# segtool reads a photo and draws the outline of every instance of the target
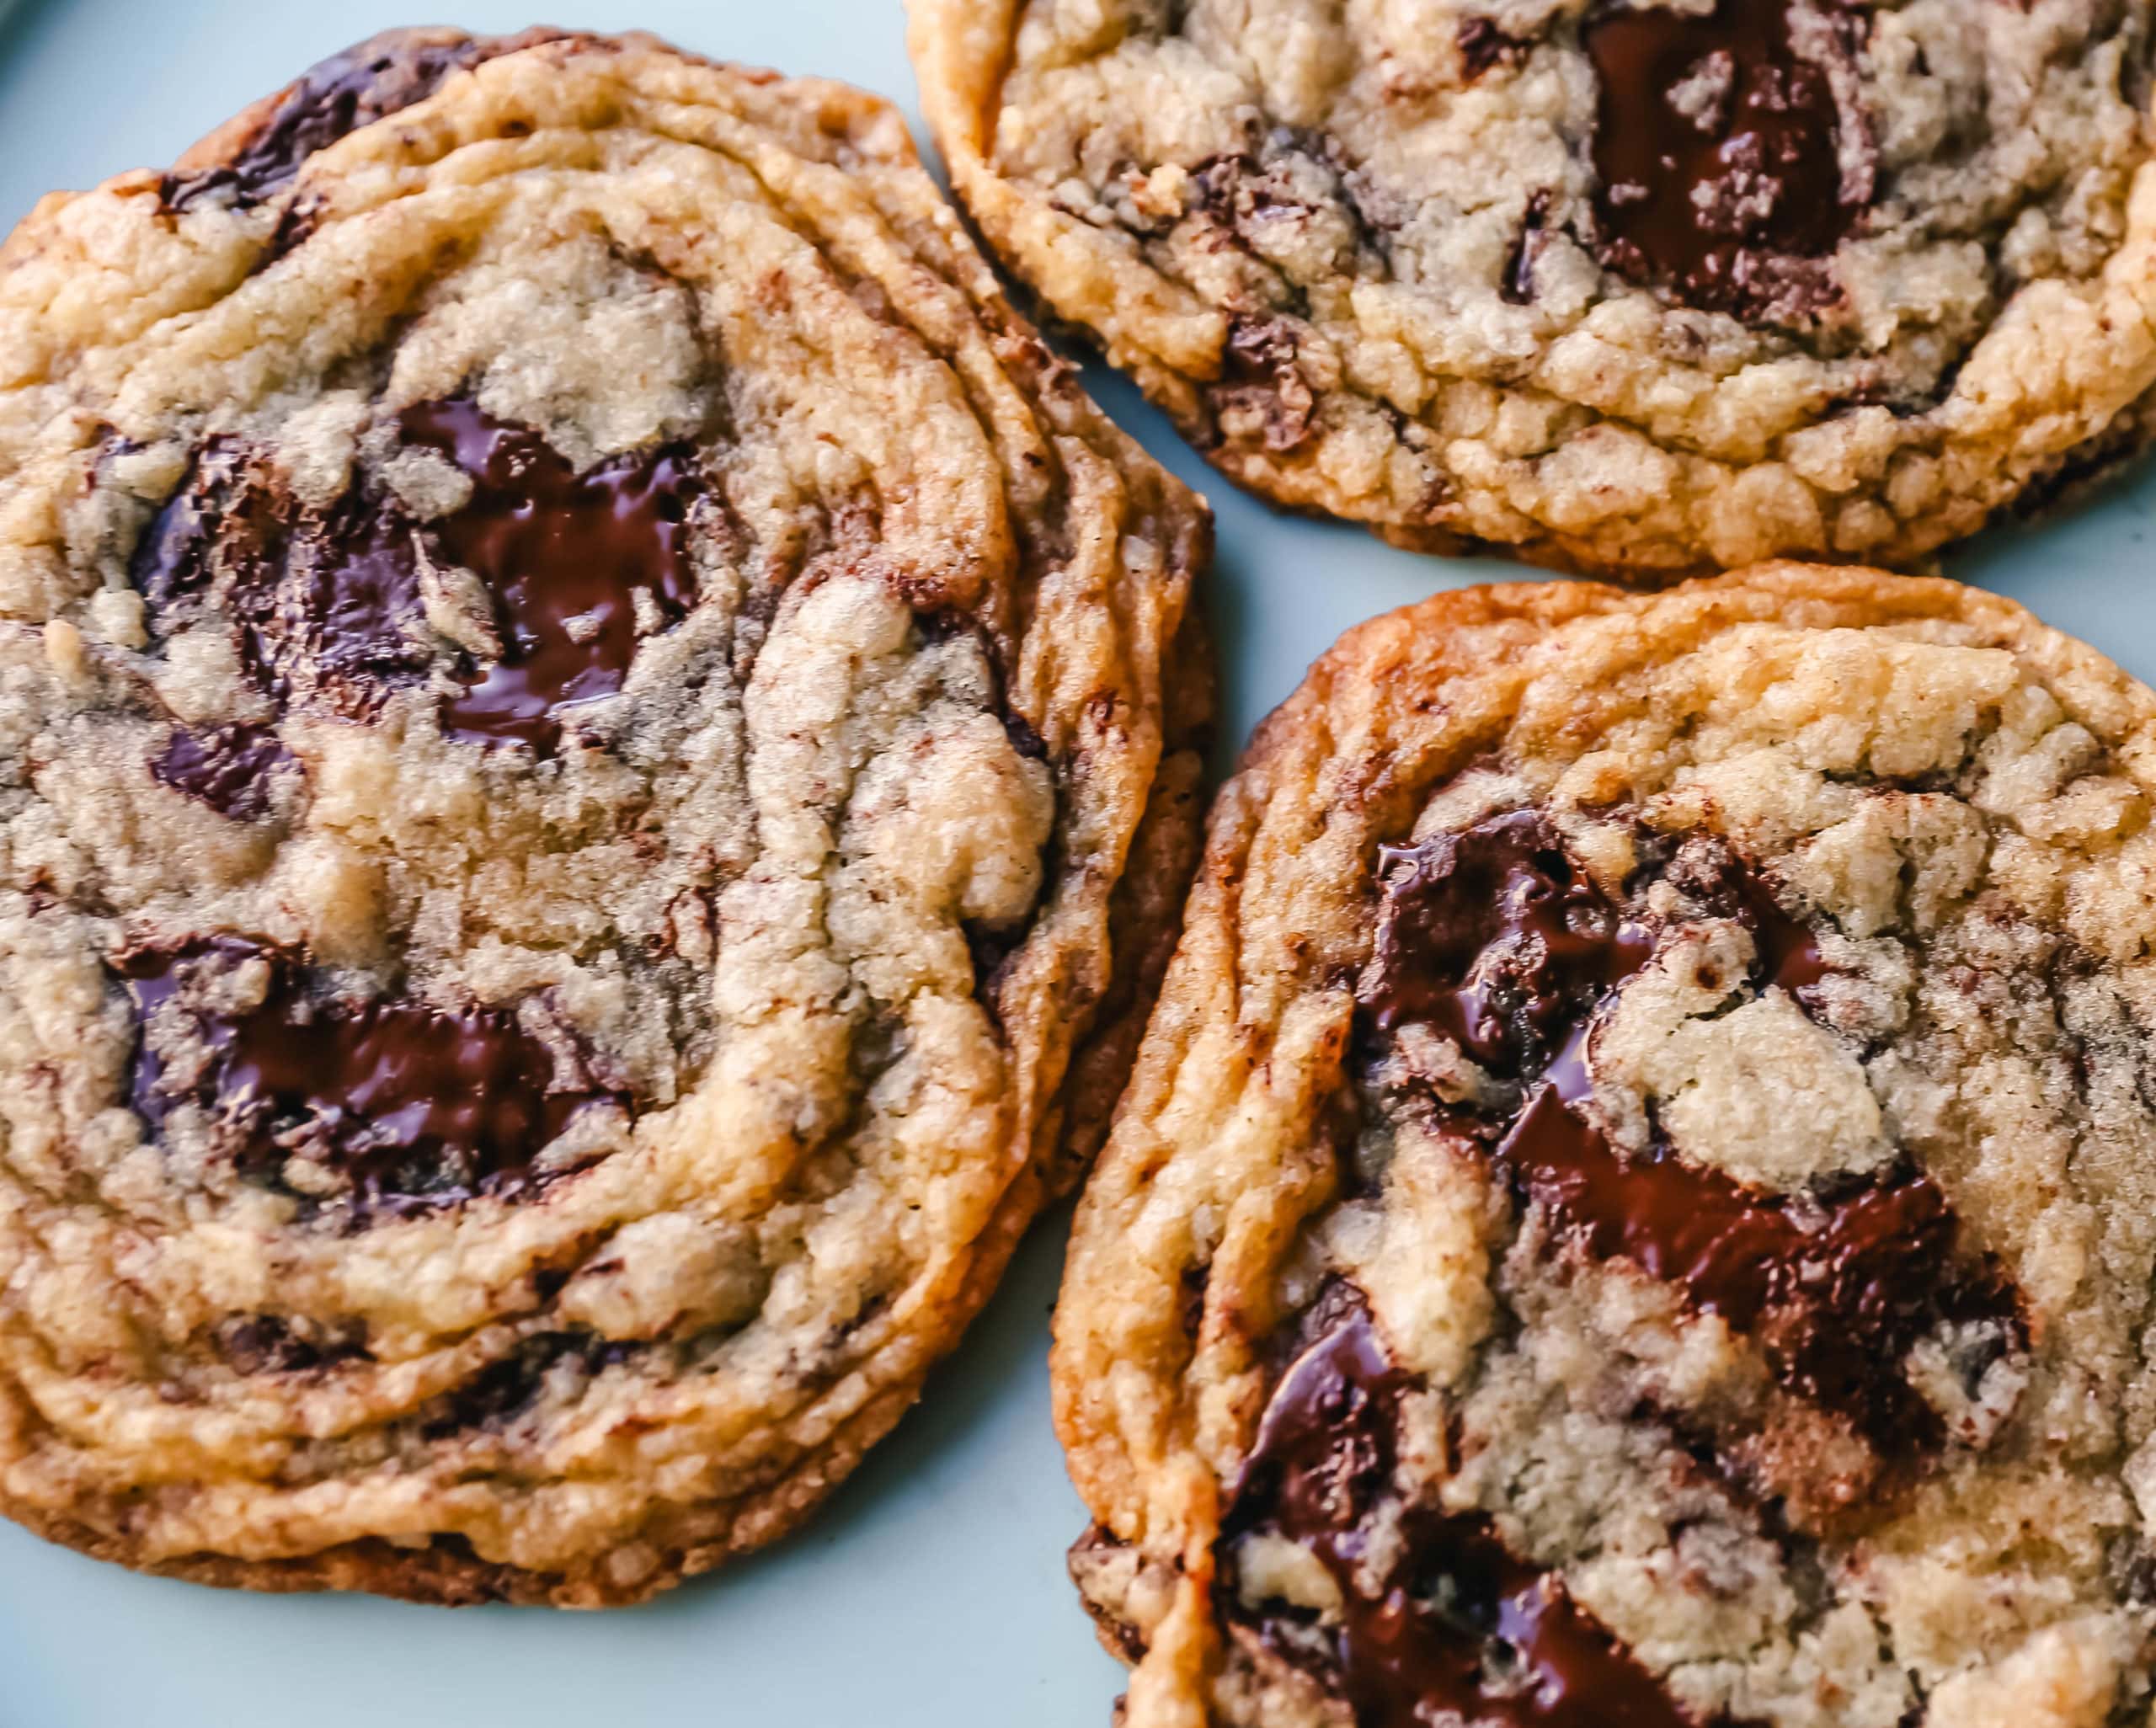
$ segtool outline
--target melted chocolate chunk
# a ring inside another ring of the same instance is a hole
[[[269,728],[244,724],[231,724],[199,732],[175,728],[163,750],[150,762],[151,772],[157,780],[202,802],[235,821],[253,821],[268,811],[271,776],[280,772],[296,770],[298,765]]]
[[[130,581],[155,618],[163,616],[207,585],[217,495],[221,486],[227,483],[235,457],[231,440],[212,437],[199,451],[177,491],[157,511],[130,556]]]
[[[231,438],[210,440],[178,493],[159,512],[136,551],[131,571],[161,633],[205,611],[236,620],[242,662],[258,686],[282,702],[299,696],[353,719],[370,717],[392,688],[419,681],[441,649],[425,621],[419,549],[423,536],[440,560],[474,571],[493,600],[503,653],[484,669],[461,661],[462,689],[443,703],[442,728],[451,736],[491,744],[523,744],[544,756],[558,748],[565,714],[622,686],[638,643],[638,595],[662,621],[675,621],[695,602],[696,584],[687,552],[686,514],[702,489],[687,451],[674,446],[610,458],[580,475],[533,429],[496,420],[461,398],[408,408],[398,423],[407,441],[445,455],[474,482],[467,504],[422,528],[393,501],[355,489],[325,511],[301,509],[279,487],[270,466]]]
[[[1755,971],[1763,983],[1777,985],[1795,995],[1822,980],[1830,973],[1812,929],[1788,915],[1755,879],[1739,872],[1741,889],[1737,915],[1752,934],[1755,947]]]
[[[1380,851],[1383,902],[1364,1008],[1380,1037],[1413,1020],[1437,1026],[1493,1073],[1531,1082],[1525,1107],[1497,1139],[1492,1156],[1524,1204],[1539,1205],[1557,1238],[1597,1260],[1625,1259],[1758,1342],[1780,1385],[1846,1421],[1886,1458],[1935,1450],[1945,1439],[1942,1420],[1903,1375],[1909,1348],[1946,1324],[1988,1325],[2004,1350],[2024,1348],[2027,1335],[2016,1292],[1993,1261],[1962,1255],[1955,1213],[1935,1182],[1908,1166],[1832,1195],[1763,1193],[1685,1162],[1664,1144],[1632,1160],[1620,1158],[1582,1109],[1592,1094],[1586,1048],[1595,1009],[1655,952],[1655,932],[1626,918],[1569,858],[1547,819],[1530,810],[1492,818],[1464,832]],[[1699,836],[1675,847],[1650,839],[1643,869],[1668,877],[1710,915],[1737,920],[1753,937],[1753,985],[1802,992],[1828,973],[1813,931],[1781,909],[1764,884],[1721,843]]]
[[[352,717],[365,717],[376,708],[389,687],[422,677],[429,659],[412,526],[397,509],[350,495],[325,513],[303,512],[280,487],[270,464],[236,440],[220,436],[206,442],[181,487],[153,520],[131,562],[131,579],[149,606],[155,629],[166,635],[200,616],[222,616],[234,621],[241,663],[257,687],[284,703],[297,693]]]
[[[1006,709],[1002,718],[1006,736],[1017,754],[1029,760],[1046,761],[1049,755],[1047,744],[1037,730],[1023,714]]]
[[[958,609],[915,609],[914,622],[924,643],[939,645],[963,637],[974,643],[986,668],[1006,736],[1013,751],[1022,758],[1048,763],[1050,755],[1048,744],[1031,722],[1011,705],[1004,661],[992,632],[977,618]],[[994,999],[1005,961],[1025,940],[1033,923],[1029,915],[991,924],[976,920],[962,920],[961,930],[970,954],[975,995],[993,1018],[1000,1013]]]
[[[220,936],[197,938],[173,949],[147,948],[124,954],[115,966],[134,1002],[138,1025],[147,1023],[181,988],[180,967],[191,963],[233,969],[265,951],[242,938]],[[140,1039],[130,1069],[130,1102],[134,1110],[154,1128],[162,1126],[173,1101],[163,1084],[163,1064]],[[229,1027],[204,1019],[199,1025],[199,1034],[216,1055],[221,1053],[230,1043]]]
[[[1869,138],[1837,106],[1833,74],[1851,58],[1865,25],[1865,10],[1844,0],[1721,0],[1704,17],[1662,8],[1606,7],[1587,22],[1582,38],[1600,82],[1593,151],[1600,184],[1595,202],[1604,263],[1632,281],[1668,288],[1691,304],[1746,317],[1786,321],[1814,311],[1838,297],[1826,263],[1870,200],[1874,177]]]
[[[553,1056],[506,1011],[483,1006],[451,1012],[404,998],[356,1001],[332,995],[286,955],[235,936],[216,936],[126,955],[116,967],[144,1022],[180,992],[185,973],[215,974],[258,959],[270,966],[270,984],[260,1004],[237,1014],[193,1010],[194,1032],[210,1055],[193,1080],[169,1076],[146,1037],[138,1043],[130,1080],[133,1107],[156,1128],[179,1103],[193,1101],[219,1120],[244,1171],[272,1179],[289,1155],[305,1153],[340,1171],[363,1199],[405,1198],[431,1205],[525,1186],[531,1162],[586,1105],[603,1101],[628,1106],[627,1096],[583,1080],[558,1081]]]
[[[1024,920],[992,927],[976,920],[962,920],[960,927],[971,961],[974,991],[992,1014],[995,1012],[995,998],[1006,962],[1022,943],[1027,932]]]
[[[621,689],[637,644],[635,595],[642,591],[670,623],[694,604],[696,581],[687,555],[686,515],[701,488],[689,451],[677,445],[610,458],[580,475],[534,430],[498,420],[461,398],[408,408],[398,423],[407,440],[447,456],[475,484],[469,504],[429,528],[447,559],[478,574],[498,605],[504,647],[500,659],[444,705],[443,729],[453,737],[495,743],[522,743],[546,754],[558,744],[563,711]]]
[[[1967,1267],[1957,1251],[1958,1223],[1944,1194],[1927,1176],[1906,1167],[1832,1200],[1757,1193],[1719,1172],[1688,1165],[1664,1144],[1627,1161],[1572,1107],[1590,1090],[1576,1059],[1561,1059],[1493,1155],[1523,1200],[1538,1205],[1559,1235],[1596,1260],[1625,1259],[1653,1278],[1681,1289],[1694,1309],[1721,1315],[1735,1331],[1756,1336],[1777,1383],[1798,1397],[1847,1420],[1885,1458],[1936,1450],[1946,1437],[1941,1418],[1902,1374],[1909,1348],[1945,1323],[1989,1323],[2008,1349],[2025,1347],[2027,1337],[2013,1287],[1990,1259]]]
[[[521,1341],[511,1352],[483,1368],[460,1387],[435,1400],[422,1424],[423,1437],[437,1442],[462,1431],[507,1423],[529,1410],[537,1400],[550,1375],[586,1379],[632,1356],[636,1347],[579,1329],[537,1333]]]
[[[2037,476],[2004,509],[2016,520],[2039,519],[2063,504],[2079,500],[2116,477],[2141,451],[2138,427],[2130,410],[2122,410],[2095,436],[2052,458],[2047,469]],[[1937,390],[1935,399],[1943,399],[1948,389]]]
[[[1381,1033],[1412,1021],[1429,1021],[1449,1033],[1478,1062],[1506,1077],[1521,1075],[1548,1060],[1577,1018],[1652,956],[1655,936],[1646,926],[1625,919],[1566,854],[1556,833],[1538,812],[1501,814],[1460,834],[1441,834],[1418,845],[1381,847],[1378,870],[1385,884],[1375,944],[1377,985],[1364,991],[1364,1004]]]
[[[1007,739],[1014,751],[1022,758],[1046,762],[1050,754],[1048,744],[1030,720],[1011,705],[1005,659],[992,632],[981,621],[963,610],[942,608],[916,609],[913,614],[915,626],[925,644],[941,644],[961,637],[969,637],[977,647],[991,680],[995,702]]]
[[[1560,1576],[1514,1556],[1486,1517],[1399,1503],[1392,1523],[1372,1516],[1394,1501],[1399,1404],[1413,1379],[1391,1363],[1358,1290],[1336,1283],[1305,1320],[1311,1338],[1275,1387],[1222,1525],[1219,1603],[1226,1616],[1249,1624],[1288,1660],[1318,1668],[1348,1699],[1359,1728],[1417,1728],[1454,1717],[1471,1728],[1735,1728],[1725,1716],[1704,1721],[1679,1707],[1623,1645],[1572,1597]],[[1342,1603],[1337,1624],[1313,1624],[1310,1612],[1285,1603],[1246,1604],[1235,1583],[1234,1544],[1250,1533],[1270,1533],[1306,1548],[1335,1578]]]
[[[220,435],[205,441],[175,493],[157,513],[130,557],[130,580],[158,621],[200,599],[216,579],[219,563],[253,566],[283,543],[282,526],[243,445],[236,439]]]
[[[1220,381],[1212,391],[1220,409],[1256,415],[1263,420],[1262,440],[1268,450],[1283,452],[1298,448],[1307,439],[1316,418],[1316,397],[1297,363],[1299,345],[1293,325],[1284,319],[1238,316],[1231,322],[1228,340],[1221,356]]]
[[[1476,14],[1461,20],[1455,34],[1464,73],[1470,83],[1479,79],[1498,64],[1515,62],[1524,56],[1529,45],[1504,31],[1492,18]]]
[[[1097,1522],[1091,1523],[1066,1553],[1067,1571],[1080,1592],[1081,1603],[1103,1638],[1113,1641],[1126,1662],[1134,1667],[1146,1654],[1147,1641],[1140,1629],[1117,1617],[1088,1586],[1097,1575],[1111,1571],[1129,1551],[1128,1545]]]
[[[271,1313],[229,1318],[216,1328],[216,1341],[227,1362],[240,1374],[308,1373],[351,1361],[371,1360],[362,1322],[350,1322],[345,1329],[332,1330],[307,1320],[296,1323]]]
[[[422,616],[423,600],[412,526],[399,513],[349,497],[337,506],[307,541],[284,605],[261,595],[259,629],[266,639],[282,636],[281,651],[287,660],[303,653],[318,690],[344,712],[356,717],[371,712],[388,688],[423,677],[430,655]]]
[[[391,32],[329,57],[310,68],[283,93],[247,141],[227,162],[192,173],[166,175],[160,194],[165,208],[179,213],[205,200],[244,206],[260,202],[291,182],[306,158],[360,127],[424,100],[452,73],[504,51],[506,44],[478,40],[414,41],[408,32]]]
[[[1653,869],[1666,876],[1711,916],[1731,919],[1744,928],[1754,944],[1753,979],[1761,988],[1776,984],[1795,995],[1822,980],[1830,972],[1812,927],[1785,913],[1758,877],[1727,845],[1712,835],[1692,835],[1673,846],[1668,836],[1652,835],[1642,838],[1641,847]]]
[[[1523,217],[1521,229],[1508,259],[1500,287],[1501,296],[1510,304],[1527,305],[1534,299],[1534,279],[1536,264],[1549,240],[1546,224],[1551,198],[1547,189],[1536,191],[1531,197]]]

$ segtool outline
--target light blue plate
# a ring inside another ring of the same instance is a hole
[[[1121,1672],[1097,1648],[1062,1572],[1062,1551],[1084,1519],[1049,1431],[1044,1356],[1063,1229],[1059,1218],[1040,1229],[958,1359],[932,1379],[922,1405],[797,1539],[644,1608],[587,1617],[509,1608],[445,1612],[360,1598],[252,1597],[139,1577],[61,1552],[0,1523],[0,1728],[1106,1728]],[[51,186],[83,187],[124,168],[165,164],[198,136],[322,56],[389,24],[441,21],[374,3],[329,6],[286,0],[0,0],[0,226],[13,221]],[[1220,536],[1210,599],[1225,672],[1223,760],[1342,628],[1436,589],[1520,573],[1492,561],[1442,562],[1388,550],[1358,531],[1280,518],[1219,483],[1121,381],[1094,374],[1093,387],[1111,411],[1216,505]],[[2156,522],[2156,483],[2142,477],[2039,531],[1999,533],[1950,562],[1950,572],[2012,595],[2148,679],[2156,669],[2156,583],[2148,537]],[[898,0],[643,0],[634,6],[573,8],[542,21],[603,29],[645,27],[704,54],[845,78],[914,105]],[[451,21],[484,32],[536,22],[523,3],[461,6]]]

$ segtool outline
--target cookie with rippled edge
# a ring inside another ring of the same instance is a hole
[[[1903,566],[2007,511],[2030,511],[2139,451],[2156,416],[2156,175],[2152,174],[2148,1],[1593,0],[1427,0],[1403,5],[1219,0],[910,0],[921,97],[958,193],[992,247],[1057,318],[1091,335],[1225,474],[1283,506],[1346,518],[1425,551],[1489,550],[1646,584],[1785,555]]]
[[[2146,1347],[2156,1278],[2156,695],[2008,601],[1944,581],[1780,563],[1643,597],[1582,584],[1451,592],[1351,631],[1265,725],[1216,803],[1179,947],[1075,1229],[1055,1329],[1055,1418],[1094,1527],[1072,1551],[1073,1573],[1109,1647],[1133,1663],[1128,1728],[2093,1728],[2148,1720],[2156,1605],[2156,1379]]]
[[[1106,421],[1006,302],[880,99],[690,58],[648,39],[402,32],[328,61],[159,173],[47,200],[6,245],[0,301],[0,1509],[51,1538],[137,1567],[226,1584],[593,1605],[637,1599],[787,1530],[894,1423],[992,1289],[1017,1236],[1098,1144],[1170,947],[1198,844],[1197,775],[1210,682],[1189,593],[1209,536],[1205,509]]]

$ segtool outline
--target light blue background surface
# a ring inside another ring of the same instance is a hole
[[[63,1553],[0,1523],[0,1728],[1106,1728],[1121,1672],[1095,1645],[1062,1572],[1062,1551],[1083,1520],[1049,1431],[1044,1352],[1064,1229],[1059,1217],[1039,1229],[958,1358],[932,1379],[922,1405],[798,1538],[643,1609],[582,1617],[533,1610],[431,1610],[366,1599],[252,1597],[139,1577]],[[130,166],[165,164],[196,136],[320,56],[389,24],[442,21],[502,31],[537,21],[524,0],[427,16],[391,5],[267,0],[22,0],[0,3],[0,227],[13,222],[49,187],[81,187]],[[1210,595],[1225,673],[1224,757],[1342,628],[1435,589],[1514,573],[1488,561],[1439,562],[1388,550],[1354,530],[1280,518],[1219,483],[1121,381],[1094,374],[1093,385],[1111,411],[1217,506],[1220,549]],[[2013,595],[2148,678],[2156,675],[2156,581],[2150,573],[2156,480],[2113,487],[2069,520],[1993,536],[1949,562],[1950,572]],[[636,0],[632,5],[565,7],[542,21],[598,29],[648,28],[706,54],[846,78],[915,108],[898,0]]]

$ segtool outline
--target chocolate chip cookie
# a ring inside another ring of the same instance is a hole
[[[1081,1205],[1056,1327],[1056,1415],[1095,1524],[1072,1569],[1109,1645],[1134,1662],[1129,1728],[1213,1723],[1279,1728],[2105,1728],[2148,1721],[2156,1604],[2156,1304],[2155,695],[2009,602],[1943,582],[1782,563],[1642,598],[1580,584],[1450,593],[1351,632],[1266,726],[1217,803],[1183,935],[1113,1134]]]
[[[1017,1237],[1103,1132],[1187,887],[1208,675],[1188,605],[1207,515],[1100,414],[1005,301],[880,99],[691,59],[646,39],[405,32],[328,61],[159,173],[46,200],[5,247],[0,297],[0,1510],[93,1555],[219,1583],[597,1604],[638,1598],[787,1528],[895,1421],[992,1288]]]
[[[2156,173],[2150,170],[2150,5],[2137,0],[1417,0],[1339,5],[1320,0],[911,0],[921,93],[958,189],[995,248],[1058,317],[1091,333],[1226,474],[1284,505],[1342,516],[1423,549],[1506,548],[1533,561],[1649,583],[1783,554],[1903,564],[2138,451],[2156,414]]]

